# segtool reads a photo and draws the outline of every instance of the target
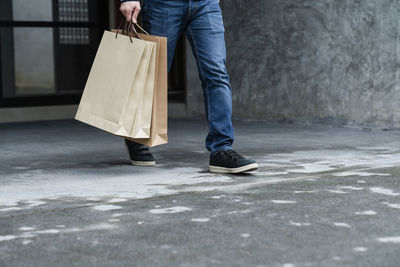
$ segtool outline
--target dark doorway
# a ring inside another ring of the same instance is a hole
[[[109,15],[108,0],[0,0],[0,80],[1,89],[0,102],[0,107],[55,105],[62,104],[78,104],[103,31],[109,28]]]

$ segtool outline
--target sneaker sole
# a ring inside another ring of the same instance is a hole
[[[137,161],[131,160],[131,164],[135,166],[143,166],[147,167],[151,166],[155,166],[156,162],[154,161]],[[130,157],[129,150],[125,142],[124,141],[124,145],[129,157]]]
[[[250,172],[254,171],[258,169],[258,165],[257,163],[253,163],[251,164],[235,168],[230,168],[215,166],[210,165],[209,168],[210,168],[210,172],[219,173],[233,173],[231,174],[239,173]]]
[[[135,166],[155,166],[156,162],[154,161],[135,161],[131,160],[131,164]]]

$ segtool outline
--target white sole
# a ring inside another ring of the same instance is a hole
[[[131,163],[132,165],[137,166],[155,166],[156,162],[154,161],[133,161],[132,159]]]
[[[234,168],[229,168],[209,165],[210,172],[219,173],[233,173],[231,174],[238,173],[251,172],[256,170],[258,169],[258,165],[257,163],[254,163],[240,167]]]
[[[154,161],[137,161],[131,160],[131,164],[135,166],[155,166],[156,162]],[[129,158],[130,157],[129,150],[125,142],[124,141],[124,145],[128,154]]]

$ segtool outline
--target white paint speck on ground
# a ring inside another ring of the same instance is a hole
[[[243,238],[249,238],[250,236],[250,234],[246,233],[242,233],[241,236]]]
[[[331,171],[335,169],[323,163],[317,162],[315,163],[302,163],[297,166],[304,168],[302,169],[292,169],[291,171],[295,173],[318,173],[322,172]]]
[[[90,225],[80,230],[81,231],[92,231],[103,230],[107,230],[116,228],[117,227],[113,224],[104,223],[100,223],[98,224]]]
[[[140,221],[136,223],[139,225],[144,224],[142,223],[144,222]]]
[[[2,202],[5,200],[1,201],[0,202],[0,206],[5,206],[12,207],[17,206],[17,203],[15,202],[10,201],[12,202]]]
[[[328,192],[336,194],[347,194],[347,192],[340,190],[325,190]]]
[[[207,222],[208,222],[211,220],[208,218],[192,218],[191,221],[194,222],[204,222],[202,223]]]
[[[306,222],[306,223],[297,222],[289,221],[290,225],[299,227],[306,226],[311,226],[311,223]]]
[[[249,213],[253,210],[247,209],[245,210],[236,210],[227,212],[228,215],[231,215],[240,213],[244,214]]]
[[[368,248],[364,247],[355,247],[354,246],[353,251],[358,252],[364,252],[368,251]]]
[[[127,202],[128,200],[129,199],[121,198],[113,198],[109,200],[106,202],[111,203],[116,203]]]
[[[398,209],[400,209],[400,203],[394,203],[382,202],[382,204],[386,205],[391,208]]]
[[[99,211],[103,211],[116,210],[122,209],[122,207],[121,206],[113,205],[97,205],[92,208]]]
[[[309,194],[314,193],[317,191],[312,190],[310,191],[295,191],[292,193],[297,194],[306,194],[311,193]]]
[[[33,232],[24,232],[17,237],[19,238],[32,238],[38,236],[36,235],[31,233]]]
[[[342,186],[339,188],[347,190],[360,191],[364,189],[365,188],[360,187],[348,186]]]
[[[389,189],[378,187],[371,187],[370,190],[374,193],[386,195],[391,196],[396,196],[400,195],[400,193],[397,193],[392,190],[393,189]]]
[[[19,170],[25,170],[30,168],[23,166],[16,166],[12,168]]]
[[[365,184],[367,182],[363,180],[358,180],[357,183],[361,184]]]
[[[60,230],[56,229],[48,229],[44,230],[41,230],[32,232],[35,234],[56,234],[60,233]]]
[[[296,202],[297,201],[285,200],[272,200],[273,203],[278,204],[295,204]]]
[[[335,222],[334,225],[338,227],[351,228],[351,226],[349,224],[341,222]]]
[[[369,177],[370,176],[390,176],[390,174],[382,173],[374,173],[359,171],[350,171],[346,172],[340,172],[332,175],[340,177],[353,176]]]
[[[24,226],[22,227],[20,227],[19,230],[22,231],[31,231],[36,229],[34,227]]]
[[[212,199],[220,199],[226,196],[227,195],[217,195],[215,196],[211,196]]]
[[[234,211],[230,211],[226,213],[229,215],[237,214],[241,211],[236,210]]]
[[[400,236],[394,236],[392,237],[384,237],[378,238],[378,241],[382,243],[400,243]]]
[[[24,232],[21,234],[17,236],[5,236],[5,238],[1,236],[0,237],[0,241],[10,240],[19,238],[20,239],[24,239],[36,237],[37,235],[48,234],[70,233],[77,232],[87,231],[96,230],[101,230],[110,229],[113,227],[108,227],[111,225],[100,224],[96,224],[98,225],[90,225],[81,229],[76,228],[64,229],[59,229],[61,230],[55,229],[50,229],[35,231],[28,232]]]
[[[24,245],[27,245],[31,243],[33,241],[31,240],[25,240],[21,243]]]
[[[13,211],[22,210],[22,208],[18,207],[8,207],[10,208],[6,208],[0,209],[0,212],[4,212]]]
[[[193,210],[192,209],[188,207],[180,206],[174,206],[176,207],[172,207],[161,209],[153,209],[149,211],[150,213],[157,214],[166,214],[179,213],[189,211]]]
[[[7,241],[12,240],[17,238],[17,236],[11,235],[3,235],[1,236],[0,234],[0,242],[5,241]]]
[[[375,211],[371,210],[366,210],[368,211],[357,212],[354,214],[359,215],[367,215],[372,216],[377,214]]]
[[[26,200],[28,201],[24,201],[28,204],[29,207],[33,207],[43,205],[47,203],[43,201],[33,200]]]

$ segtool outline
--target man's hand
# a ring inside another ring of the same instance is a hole
[[[141,9],[140,2],[138,1],[128,1],[126,2],[121,3],[120,10],[124,16],[125,16],[127,21],[131,21],[131,17],[134,23],[138,22],[137,21],[137,17]]]

